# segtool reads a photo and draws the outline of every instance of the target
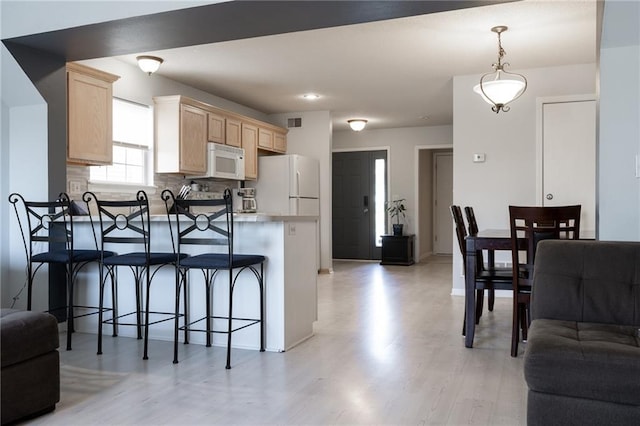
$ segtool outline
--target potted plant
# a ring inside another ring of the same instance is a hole
[[[400,221],[402,217],[403,220],[406,216],[405,212],[406,208],[404,204],[405,199],[396,199],[398,200],[393,200],[387,203],[386,208],[390,215],[392,219],[395,218],[395,223],[391,226],[393,226],[393,235],[399,236],[403,234],[403,225]]]

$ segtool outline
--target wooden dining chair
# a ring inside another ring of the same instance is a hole
[[[531,296],[531,287],[533,280],[533,270],[537,245],[539,241],[549,239],[579,239],[581,208],[580,204],[570,206],[546,207],[533,207],[509,206],[511,243],[512,249],[513,280],[513,308],[511,356],[516,357],[520,338],[520,330],[522,330],[522,338],[526,340],[529,321],[529,307]],[[519,244],[518,240],[525,239],[526,245]]]
[[[490,268],[486,268],[483,264],[481,257],[476,257],[476,280],[475,284],[476,294],[476,316],[475,320],[477,325],[482,314],[484,295],[484,291],[494,292],[497,289],[512,290],[512,275],[510,270],[498,270]],[[465,239],[467,235],[461,208],[457,205],[451,205],[450,209],[453,220],[455,224],[457,240],[463,260],[466,259],[466,244]],[[466,314],[463,324],[463,335],[465,334]]]
[[[488,270],[497,271],[498,275],[503,276],[511,276],[512,272],[512,268],[508,267],[501,267],[499,268],[495,266],[495,260],[494,251],[490,250],[487,251],[487,262],[485,263],[483,251],[479,250],[476,255],[477,263],[480,270]],[[465,206],[464,209],[465,215],[467,219],[467,223],[469,235],[476,235],[479,231],[473,207]],[[492,288],[488,288],[488,310],[493,311],[495,299],[495,290]]]

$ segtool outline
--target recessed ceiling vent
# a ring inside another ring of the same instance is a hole
[[[290,128],[297,128],[302,127],[302,119],[300,118],[288,118],[287,123],[287,127]]]

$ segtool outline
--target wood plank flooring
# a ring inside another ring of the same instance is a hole
[[[319,302],[315,336],[285,353],[260,353],[256,351],[236,350],[232,352],[232,370],[224,370],[225,352],[221,347],[206,348],[200,345],[182,345],[180,363],[172,365],[172,346],[170,342],[150,341],[149,361],[142,361],[142,341],[124,337],[104,337],[104,355],[96,356],[96,335],[76,333],[72,352],[61,349],[61,400],[54,412],[32,420],[29,424],[64,425],[111,424],[118,425],[253,424],[335,424],[514,425],[526,423],[526,386],[523,376],[523,359],[509,357],[511,308],[510,299],[497,299],[494,313],[485,312],[477,329],[474,349],[465,349],[461,333],[464,298],[451,296],[451,257],[431,257],[424,263],[408,266],[381,266],[376,263],[335,261],[333,275],[320,275],[318,286]]]

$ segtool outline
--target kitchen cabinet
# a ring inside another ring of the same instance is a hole
[[[209,112],[208,115],[208,141],[211,142],[224,144],[226,136],[226,128],[225,117],[221,116],[221,115]]]
[[[285,153],[287,148],[286,141],[286,133],[282,133],[282,132],[265,127],[258,127],[258,149],[275,153]]]
[[[287,147],[287,145],[286,134],[277,132],[274,132],[274,151],[281,153],[286,153]]]
[[[206,147],[208,136],[207,128],[208,120],[207,111],[200,107],[197,102],[178,96],[169,96],[154,98],[155,153],[157,173],[176,173],[198,175],[204,174],[207,168]]]
[[[266,149],[273,150],[274,146],[274,132],[271,130],[263,128],[258,128],[258,147],[262,149]]]
[[[258,173],[258,127],[252,124],[242,122],[242,147],[245,151],[245,179],[249,180],[253,180],[257,179]]]
[[[230,118],[226,118],[226,133],[225,144],[232,146],[238,147],[242,147],[242,134],[241,130],[242,126],[242,122],[239,120]]]
[[[112,84],[120,77],[115,75],[74,63],[68,63],[66,67],[67,77],[67,162],[76,164],[97,165],[111,164],[113,151],[112,136]]]
[[[155,155],[156,173],[177,173],[194,176],[205,175],[207,166],[206,146],[208,142],[222,143],[231,146],[245,148],[245,179],[254,181],[258,176],[258,152],[269,154],[278,154],[285,153],[287,148],[286,129],[210,105],[185,96],[176,95],[154,97]]]

